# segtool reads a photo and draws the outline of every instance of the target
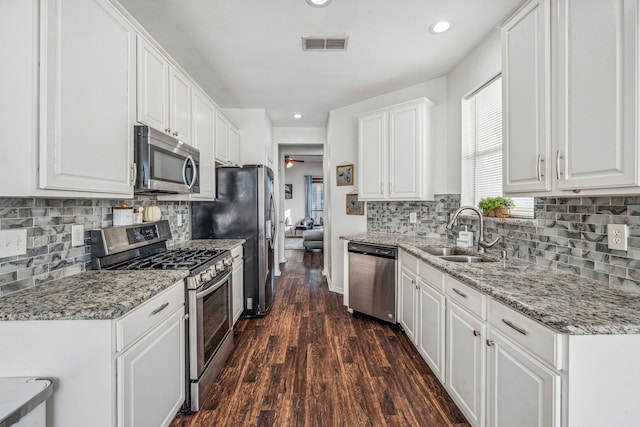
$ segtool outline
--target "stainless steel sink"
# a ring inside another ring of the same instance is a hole
[[[461,255],[469,255],[468,251],[461,249],[456,248],[438,247],[427,246],[418,248],[432,255],[438,256],[440,257],[444,256]]]
[[[443,260],[454,262],[465,263],[493,262],[497,260],[471,255],[450,255],[448,256],[440,256],[439,258]]]

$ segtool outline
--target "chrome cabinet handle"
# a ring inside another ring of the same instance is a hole
[[[541,167],[542,163],[544,163],[544,159],[542,158],[541,154],[538,154],[537,159],[537,180],[540,181],[541,181],[544,174],[542,174]]]
[[[513,329],[520,333],[524,335],[528,335],[528,332],[524,329],[515,325],[510,321],[506,319],[503,318],[502,321],[504,323]]]
[[[486,342],[487,346],[492,347],[490,346],[494,346],[495,342],[493,340],[487,339]]]
[[[178,136],[178,132],[174,132],[173,134],[174,136]]]
[[[563,174],[560,169],[561,163],[561,159],[563,159],[563,157],[561,154],[560,150],[559,149],[556,153],[556,177],[559,181],[561,179],[560,176],[563,175]]]
[[[473,335],[477,337],[481,335],[480,331],[476,330],[473,330]]]
[[[464,298],[468,297],[467,296],[466,294],[455,288],[452,288],[453,291]]]
[[[382,196],[383,192],[383,183],[380,183],[380,193]]]
[[[171,133],[170,128],[165,128],[165,132],[170,133],[170,131]]]
[[[156,315],[157,314],[169,306],[169,302],[167,302],[163,304],[163,305],[151,312],[150,316]]]
[[[134,186],[137,179],[137,166],[135,162],[131,164],[131,182]]]

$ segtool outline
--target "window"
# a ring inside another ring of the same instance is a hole
[[[323,178],[306,175],[305,177],[306,189],[306,216],[313,218],[315,225],[323,225],[324,207],[324,193]]]
[[[498,77],[467,97],[462,100],[462,185],[461,204],[477,206],[481,198],[499,196],[503,195],[502,186],[502,95],[501,78]],[[512,216],[533,218],[533,197],[513,197],[516,206],[510,210]]]

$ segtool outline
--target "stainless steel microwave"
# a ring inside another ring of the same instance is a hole
[[[134,193],[139,194],[172,194],[199,193],[199,169],[200,155],[199,150],[168,135],[147,126],[134,126],[134,159],[136,166],[136,176]]]

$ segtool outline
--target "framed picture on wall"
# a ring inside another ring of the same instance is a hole
[[[338,186],[354,185],[354,164],[346,164],[337,166],[337,176],[336,181]]]
[[[346,215],[364,215],[364,210],[365,202],[358,200],[358,194],[346,194]]]
[[[285,196],[285,199],[292,199],[292,184],[284,184],[285,188],[284,192]]]

